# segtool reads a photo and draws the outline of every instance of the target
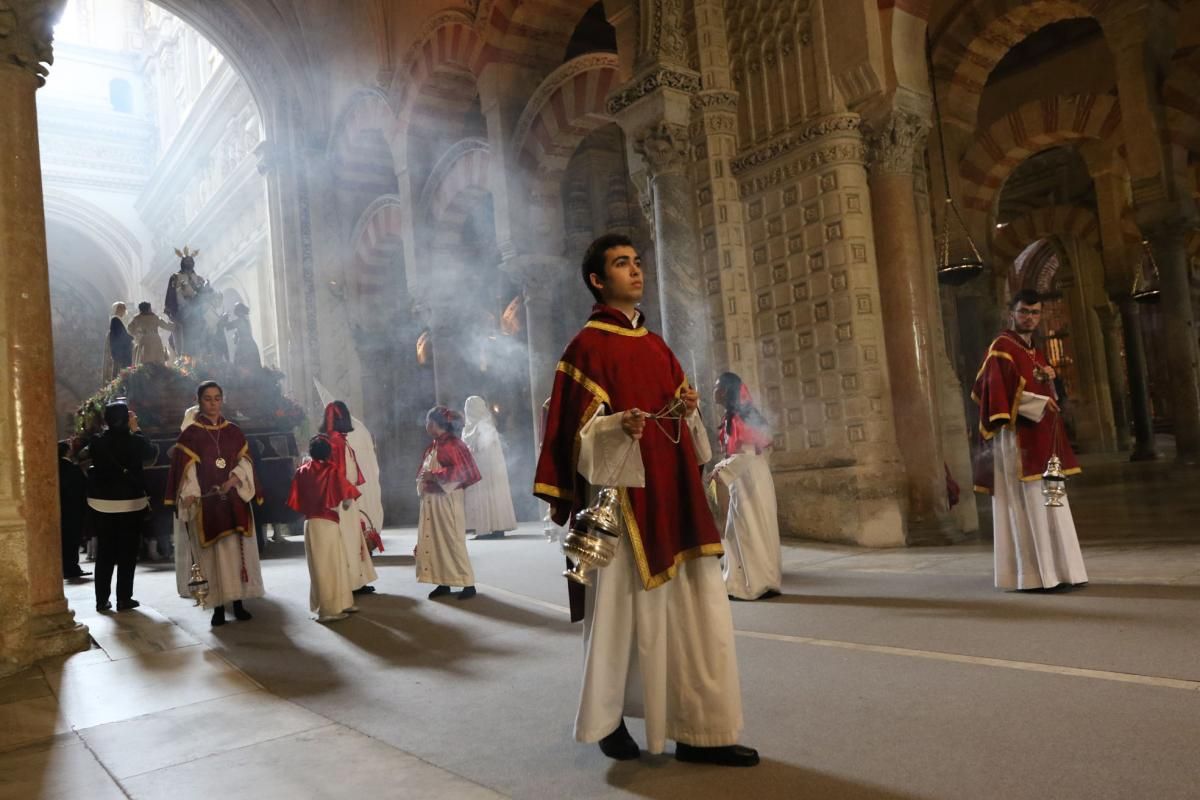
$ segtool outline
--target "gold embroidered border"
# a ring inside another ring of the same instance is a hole
[[[662,572],[655,575],[651,575],[640,532],[626,489],[622,488],[620,492],[621,504],[627,533],[633,546],[635,560],[645,589],[651,590],[666,583],[676,576],[680,564],[699,557],[724,555],[724,549],[720,542],[701,545],[676,554],[671,566]]]
[[[547,496],[567,501],[573,500],[574,496],[573,491],[549,484],[539,483],[534,483],[534,494]]]
[[[561,360],[557,366],[557,371],[561,372],[577,382],[604,404],[611,406],[611,402],[608,393],[596,383],[575,367]]]
[[[203,419],[202,415],[198,415],[195,422],[192,423],[206,430],[220,430],[231,424],[228,420],[223,420],[219,425],[208,425],[198,420]]]
[[[649,333],[644,327],[635,329],[631,329],[607,323],[596,321],[590,321],[585,324],[584,328],[591,328],[614,334],[631,337],[638,338],[645,336]]]

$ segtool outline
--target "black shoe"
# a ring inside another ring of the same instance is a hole
[[[234,615],[237,620],[242,621],[247,621],[253,618],[251,614],[244,607],[241,601],[234,601],[233,605]]]
[[[134,609],[140,607],[140,602],[134,599],[131,599],[127,601],[118,601],[117,606],[116,605],[117,611],[124,611]]]
[[[769,589],[757,598],[759,600],[766,600],[781,596],[783,592],[773,589]]]
[[[211,626],[214,627],[221,626],[226,624],[225,611],[224,606],[219,606],[214,609],[211,620]]]
[[[628,731],[623,719],[618,728],[599,741],[600,748],[607,757],[620,761],[634,760],[640,757],[640,748]]]
[[[462,600],[469,599],[477,595],[476,586],[472,585],[467,587],[466,587],[458,594],[457,599]]]
[[[353,595],[376,593],[376,587],[369,585],[365,585],[361,587],[352,591]]]
[[[430,592],[428,596],[429,599],[435,599],[439,597],[451,594],[451,590],[449,586],[445,585],[438,585],[435,589]]]
[[[108,601],[96,602],[96,611],[102,613],[107,612],[112,610],[112,603]]]
[[[759,755],[755,749],[740,745],[733,745],[714,747],[699,747],[677,742],[675,754],[676,760],[691,763],[703,763],[723,766],[742,767],[751,767],[759,764]]]
[[[92,573],[77,568],[73,570],[64,572],[64,580],[77,580],[86,576],[92,575]]]

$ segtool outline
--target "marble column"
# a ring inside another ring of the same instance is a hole
[[[1181,463],[1193,464],[1200,462],[1200,375],[1194,311],[1192,303],[1185,235],[1191,227],[1188,221],[1182,219],[1145,230],[1159,270],[1165,355],[1171,377],[1170,388],[1172,420],[1176,442],[1176,460]]]
[[[695,200],[688,171],[690,152],[689,134],[685,126],[660,121],[644,129],[635,138],[635,151],[645,159],[649,173],[663,332],[664,337],[675,353],[693,386],[712,387],[714,380],[709,352],[710,340],[707,305],[702,289],[697,240],[697,218]]]
[[[955,539],[958,529],[949,510],[932,339],[933,266],[923,258],[919,229],[919,216],[914,194],[914,160],[923,152],[929,124],[916,114],[896,109],[874,128],[869,140],[871,152],[870,188],[881,297],[886,298],[882,312],[897,438],[907,475],[908,497],[907,542],[930,543]]]
[[[8,4],[4,27],[0,27],[0,181],[0,334],[7,368],[0,373],[0,675],[42,658],[84,649],[88,646],[87,628],[76,623],[63,595],[58,504],[54,366],[49,309],[50,301],[35,93],[48,71],[43,64],[52,63],[52,27],[66,0]]]
[[[1126,401],[1125,368],[1121,359],[1120,320],[1118,312],[1110,303],[1095,307],[1102,337],[1105,360],[1109,383],[1112,411],[1115,425],[1117,448],[1122,451],[1130,450],[1132,443],[1128,406]]]
[[[556,256],[524,256],[505,263],[503,269],[516,277],[523,286],[523,294],[529,363],[530,407],[534,431],[541,432],[542,404],[551,396],[558,359],[566,345],[557,322],[561,307],[562,293],[562,278],[570,271],[566,259]],[[541,441],[539,432],[536,443]]]
[[[1131,461],[1153,460],[1158,458],[1153,429],[1153,419],[1149,388],[1148,368],[1144,350],[1144,338],[1142,332],[1139,306],[1127,295],[1115,300],[1121,318],[1132,415],[1134,446]]]

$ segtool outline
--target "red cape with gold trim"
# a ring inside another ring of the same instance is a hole
[[[1051,455],[1056,452],[1062,462],[1064,474],[1075,474],[1080,472],[1077,460],[1067,440],[1061,415],[1048,409],[1040,422],[1036,423],[1017,414],[1021,398],[1026,391],[1053,398],[1056,394],[1052,381],[1040,381],[1035,373],[1036,368],[1049,366],[1045,356],[1036,348],[1027,346],[1015,332],[1005,331],[993,341],[977,376],[971,397],[979,406],[980,451],[975,468],[975,490],[990,494],[994,488],[994,463],[992,441],[998,431],[1006,427],[1015,430],[1021,454],[1020,479],[1024,481],[1040,480]]]
[[[535,481],[534,494],[551,504],[553,520],[561,526],[585,507],[588,487],[577,471],[581,428],[602,404],[613,414],[636,408],[652,413],[665,409],[687,384],[683,370],[664,341],[641,325],[634,326],[620,310],[596,304],[588,323],[569,345],[558,364]],[[700,468],[685,420],[663,420],[661,426],[649,420],[639,446],[646,473],[646,487],[620,490],[626,526],[639,573],[646,590],[664,584],[675,575],[679,564],[691,558],[724,553],[700,478]],[[678,444],[667,436],[679,434]]]
[[[171,461],[164,498],[164,505],[175,505],[187,465],[195,463],[202,495],[198,517],[199,538],[202,546],[209,547],[223,537],[234,534],[253,536],[255,532],[251,511],[233,489],[223,495],[210,494],[211,490],[225,482],[242,457],[250,458],[247,440],[240,428],[222,417],[213,426],[199,419],[180,434],[171,453]],[[264,502],[256,473],[254,477],[257,504]],[[224,458],[224,467],[217,466],[217,458]]]
[[[457,489],[464,489],[481,481],[481,474],[467,445],[458,437],[449,433],[443,433],[427,446],[422,458],[422,469],[431,451],[436,448],[436,457],[437,465],[432,471],[432,477],[422,481],[421,492],[432,494],[443,494],[444,492],[440,482],[457,483]]]

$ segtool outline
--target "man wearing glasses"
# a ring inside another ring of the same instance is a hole
[[[1068,442],[1054,383],[1057,374],[1032,339],[1041,321],[1042,301],[1036,290],[1019,290],[1008,306],[1012,325],[992,342],[973,387],[972,398],[979,407],[980,457],[976,460],[975,489],[993,496],[995,586],[1011,590],[1049,589],[1062,585],[1085,585],[1087,578],[1070,509],[1065,497],[1059,507],[1047,507],[1043,499],[1043,472],[1052,456],[1059,456],[1064,476],[1081,471]]]

